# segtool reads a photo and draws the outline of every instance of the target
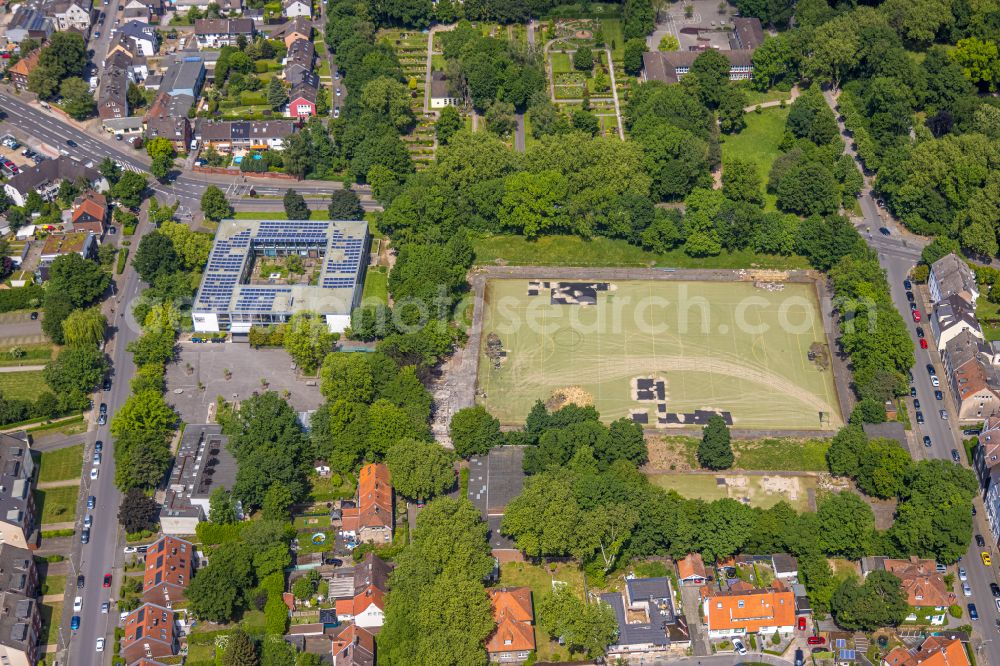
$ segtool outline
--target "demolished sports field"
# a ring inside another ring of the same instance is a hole
[[[588,279],[583,276],[569,280],[491,279],[486,282],[482,303],[482,325],[478,363],[477,400],[506,425],[521,424],[538,398],[555,407],[568,402],[594,405],[606,420],[629,417],[649,428],[670,428],[702,424],[716,412],[737,428],[772,430],[833,430],[843,425],[815,285],[810,281],[739,279],[717,281]]]

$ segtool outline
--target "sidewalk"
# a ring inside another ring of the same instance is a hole
[[[46,482],[41,482],[37,484],[37,489],[42,490],[64,487],[78,486],[82,483],[80,478],[76,478],[74,479],[70,479]]]

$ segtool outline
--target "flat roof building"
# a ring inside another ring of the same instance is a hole
[[[285,322],[296,312],[313,312],[324,317],[330,332],[342,332],[349,325],[351,312],[360,302],[369,241],[367,223],[358,221],[224,220],[219,227],[193,308],[194,328],[196,332],[231,331],[244,334],[254,325],[268,325]],[[316,282],[293,283],[280,275],[254,276],[258,257],[274,258],[297,255],[314,264]]]
[[[187,426],[174,463],[164,503],[160,513],[161,530],[167,535],[194,534],[197,524],[208,517],[210,495],[216,487],[231,489],[235,482],[237,467],[235,459],[226,447],[228,439],[222,432],[221,426],[213,424]]]

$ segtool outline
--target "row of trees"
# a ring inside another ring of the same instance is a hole
[[[73,118],[81,121],[96,114],[96,103],[87,82],[81,78],[84,74],[87,62],[86,43],[81,34],[72,32],[57,32],[52,35],[47,45],[42,48],[35,68],[28,75],[28,89],[37,94],[41,99],[50,100],[61,98],[62,109]],[[22,51],[22,57],[28,54]]]

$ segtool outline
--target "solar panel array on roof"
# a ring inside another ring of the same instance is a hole
[[[244,230],[227,239],[216,240],[209,257],[202,287],[198,294],[198,303],[200,307],[215,309],[228,307],[234,289],[238,281],[244,265],[251,238],[251,230]]]
[[[288,294],[292,292],[291,287],[242,286],[239,291],[235,305],[233,309],[238,312],[268,312],[273,309],[274,301],[278,294]]]
[[[364,240],[363,238],[345,237],[341,230],[333,230],[322,281],[322,286],[328,288],[349,288],[354,286],[360,263]]]
[[[329,222],[312,221],[275,221],[262,221],[253,239],[260,242],[291,242],[325,244],[329,226]]]

